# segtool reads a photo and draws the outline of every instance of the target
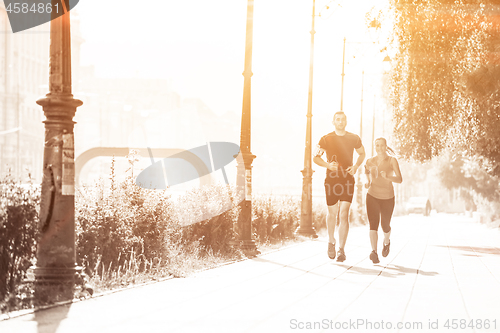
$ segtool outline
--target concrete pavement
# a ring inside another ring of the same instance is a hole
[[[490,228],[460,215],[436,214],[430,217],[416,215],[394,218],[392,223],[391,252],[387,258],[383,258],[379,247],[380,263],[374,265],[368,258],[370,250],[367,227],[351,228],[346,247],[347,260],[341,263],[328,259],[326,239],[308,241],[252,259],[201,272],[188,278],[173,279],[67,305],[41,311],[0,322],[0,332],[65,332],[332,332],[500,332],[500,228]]]

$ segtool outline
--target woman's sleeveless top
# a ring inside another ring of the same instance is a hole
[[[371,174],[372,182],[370,187],[367,192],[374,197],[380,199],[390,199],[394,197],[394,188],[392,182],[381,177],[380,172],[385,171],[386,175],[389,176],[394,175],[394,170],[391,164],[391,159],[394,157],[388,156],[383,159],[377,162],[377,157],[375,157],[368,159],[365,165],[365,173]]]

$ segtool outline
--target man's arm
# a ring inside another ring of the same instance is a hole
[[[328,167],[328,163],[326,161],[325,162],[321,156],[314,156],[313,161],[316,164],[322,167],[328,168],[326,167]]]
[[[357,149],[356,150],[356,151],[358,154],[359,155],[356,162],[353,166],[346,169],[351,175],[354,175],[357,171],[360,166],[363,162],[365,158],[366,154],[365,155],[365,150],[363,145],[361,145],[361,147]]]
[[[313,154],[313,162],[318,165],[322,167],[324,167],[332,171],[337,170],[338,163],[333,161],[329,163],[323,160],[322,156],[325,151],[321,148],[318,145],[315,150]]]

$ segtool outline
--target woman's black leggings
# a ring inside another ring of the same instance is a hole
[[[387,199],[378,199],[374,197],[367,193],[366,200],[366,204],[367,214],[370,226],[370,230],[378,231],[379,223],[381,222],[382,229],[385,234],[391,230],[390,223],[395,204],[395,198]]]

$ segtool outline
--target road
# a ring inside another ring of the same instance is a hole
[[[307,241],[244,261],[201,272],[187,278],[172,279],[37,312],[0,321],[0,332],[57,332],[61,333],[92,332],[349,332],[500,332],[500,228],[491,228],[459,215],[435,214],[429,217],[415,215],[393,218],[390,255],[374,265],[368,258],[370,251],[367,226],[351,228],[346,248],[347,261],[341,263],[328,259],[326,238]]]

